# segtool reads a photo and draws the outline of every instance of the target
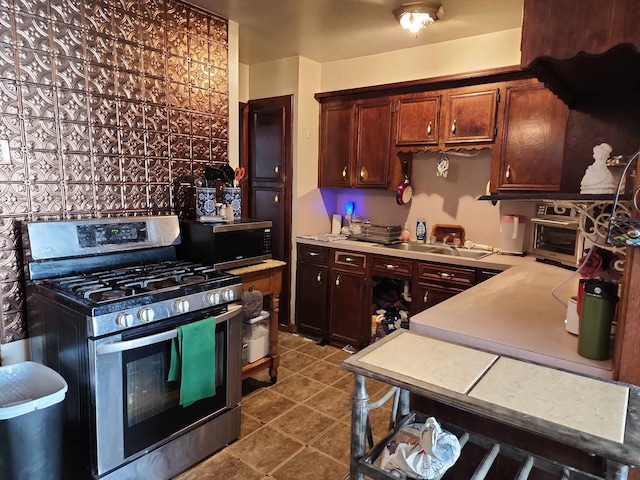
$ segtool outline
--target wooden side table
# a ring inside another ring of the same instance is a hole
[[[270,319],[269,324],[269,354],[265,357],[242,367],[242,376],[243,380],[268,367],[272,385],[277,382],[277,371],[279,364],[278,343],[278,326],[279,298],[282,287],[282,273],[286,263],[278,260],[267,260],[258,264],[231,270],[227,272],[241,276],[243,285],[243,291],[247,291],[252,287],[262,292],[263,296],[269,300]]]

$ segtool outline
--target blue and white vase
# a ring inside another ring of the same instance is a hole
[[[229,204],[232,206],[234,214],[234,220],[237,220],[241,218],[241,189],[238,187],[223,187],[223,204]]]

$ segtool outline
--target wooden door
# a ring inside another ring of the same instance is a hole
[[[364,308],[369,309],[370,299],[365,299],[366,273],[352,272],[334,269],[331,274],[331,281],[329,286],[330,294],[330,311],[329,320],[330,338],[332,342],[339,346],[348,344],[356,348],[361,348],[366,344],[363,331]]]
[[[499,98],[499,89],[490,89],[477,91],[465,91],[458,93],[452,93],[447,96],[446,121],[443,126],[444,144],[473,143],[493,143],[496,133],[496,121],[497,105]]]
[[[360,101],[357,106],[357,124],[358,132],[357,137],[354,187],[386,187],[389,181],[389,169],[391,138],[391,109],[392,103],[390,97],[383,97]]]
[[[397,146],[406,145],[438,145],[439,135],[440,95],[428,94],[417,96],[402,97],[397,101],[396,130],[396,135],[395,142]]]
[[[327,326],[327,308],[328,266],[324,265],[315,265],[302,262],[298,262],[296,273],[296,324],[299,333],[321,338],[326,337],[328,329]]]
[[[354,111],[355,107],[353,102],[333,102],[321,104],[320,113],[319,181],[319,187],[350,187],[353,166],[354,146],[353,139],[356,133],[354,126]]]
[[[290,311],[291,245],[292,159],[293,150],[292,141],[292,95],[248,101],[248,130],[250,211],[249,216],[255,219],[273,221],[272,240],[272,258],[288,262],[283,271],[283,279],[280,306],[279,323],[290,328]]]
[[[541,84],[537,83],[532,85],[508,87],[506,90],[504,124],[501,143],[494,151],[494,155],[498,155],[500,168],[497,184],[499,190],[560,191],[563,164],[565,131],[567,127],[568,107]]]

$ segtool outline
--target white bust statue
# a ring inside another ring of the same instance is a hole
[[[606,163],[612,151],[612,147],[606,143],[602,143],[593,147],[593,157],[595,161],[586,170],[585,174],[582,179],[580,193],[583,194],[608,194],[615,193],[617,186],[613,176],[609,170]]]

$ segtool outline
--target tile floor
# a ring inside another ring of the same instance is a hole
[[[280,362],[277,384],[270,385],[267,370],[243,382],[242,423],[240,439],[182,474],[174,480],[343,480],[349,477],[351,394],[353,387],[353,375],[338,366],[350,354],[330,346],[318,346],[314,340],[279,331]],[[371,412],[372,431],[376,442],[387,433],[392,401],[382,407]],[[388,387],[379,382],[367,380],[367,390],[373,402],[387,391]]]

